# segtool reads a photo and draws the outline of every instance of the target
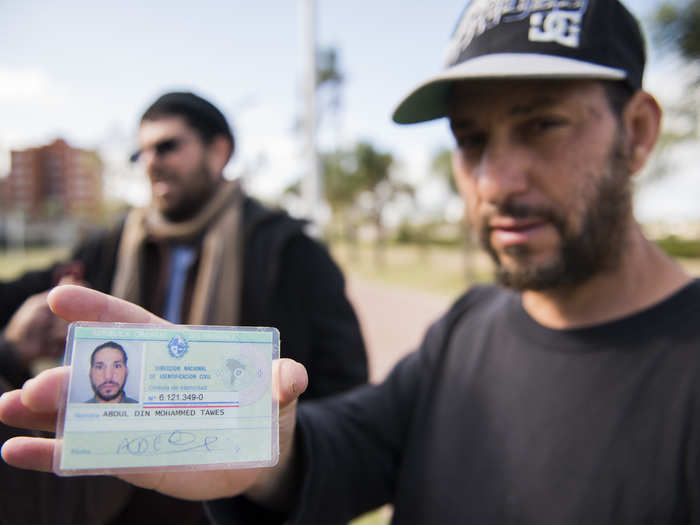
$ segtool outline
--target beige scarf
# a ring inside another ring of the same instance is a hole
[[[195,280],[193,298],[186,320],[187,324],[235,325],[238,321],[242,270],[242,244],[240,224],[242,208],[242,193],[239,184],[235,181],[224,182],[212,198],[198,214],[187,222],[170,222],[151,207],[133,209],[127,217],[117,256],[117,265],[112,290],[113,295],[137,303],[140,298],[141,267],[139,263],[145,242],[149,238],[173,242],[189,242],[203,236],[198,272]]]

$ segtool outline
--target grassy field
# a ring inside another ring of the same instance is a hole
[[[0,280],[6,280],[12,279],[29,270],[45,268],[54,262],[65,259],[70,253],[70,248],[66,247],[54,247],[50,248],[33,248],[21,251],[17,250],[12,251],[0,250]]]
[[[700,258],[678,258],[677,261],[692,275],[700,277]]]
[[[335,244],[330,248],[333,255],[347,275],[357,275],[366,279],[376,280],[399,286],[409,287],[437,293],[453,298],[460,294],[471,283],[491,280],[491,262],[483,252],[475,252],[467,255],[463,249],[455,247],[404,245],[391,245],[384,252],[382,258],[383,263],[377,263],[376,253],[373,247],[368,245],[351,246],[346,244]]]
[[[387,525],[390,523],[392,514],[392,506],[387,505],[376,510],[363,515],[350,522],[351,525]]]
[[[404,286],[439,293],[451,298],[457,296],[472,282],[485,282],[491,280],[491,262],[483,252],[477,251],[467,256],[462,248],[454,247],[403,245],[390,245],[383,254],[383,264],[377,264],[375,251],[372,246],[364,244],[354,246],[338,243],[331,246],[331,252],[346,274],[359,276],[366,279],[381,281],[398,286]],[[67,247],[55,247],[51,248],[35,248],[22,251],[0,251],[0,281],[14,278],[27,270],[43,268],[54,262],[67,258],[71,249]],[[700,258],[686,259],[678,258],[678,262],[693,275],[700,276]]]

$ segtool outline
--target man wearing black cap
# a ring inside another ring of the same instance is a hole
[[[367,360],[358,321],[345,294],[343,276],[324,248],[302,232],[305,222],[293,219],[280,210],[267,209],[245,194],[237,181],[226,181],[221,173],[235,150],[235,139],[223,114],[208,101],[192,93],[174,92],[162,95],[143,113],[138,132],[139,149],[130,158],[141,165],[150,181],[152,196],[150,205],[130,211],[125,220],[110,231],[98,234],[76,249],[71,267],[89,286],[142,305],[176,324],[273,326],[279,329],[283,340],[282,353],[317,371],[317,379],[303,398],[314,399],[344,391],[367,381]],[[138,491],[131,495],[131,503],[115,520],[116,524],[143,520],[156,522],[170,517],[180,523],[205,522],[201,505],[166,498],[150,491]],[[39,314],[48,309],[44,300],[33,315],[14,316],[12,336],[0,350],[0,363],[16,361],[17,367],[4,367],[1,376],[10,377],[9,369],[22,368],[17,349],[45,336],[45,330],[38,330]],[[35,273],[6,286],[14,295],[3,297],[2,313],[11,311],[11,304],[52,286],[65,265],[54,269]],[[104,505],[105,513],[86,514],[77,521],[105,522],[114,505]],[[12,374],[16,389],[28,376],[28,372]],[[25,516],[27,521],[38,522],[39,518]]]
[[[197,493],[179,490],[175,479],[129,479],[182,497],[223,498],[207,503],[215,523],[338,523],[390,501],[394,506],[394,523],[421,524],[466,523],[597,524],[700,523],[700,437],[697,405],[700,400],[700,285],[645,238],[632,213],[630,179],[643,167],[657,139],[661,111],[652,96],[640,89],[645,47],[635,20],[617,0],[504,2],[474,0],[468,4],[453,36],[446,71],[416,89],[398,106],[393,119],[404,124],[447,116],[457,143],[453,157],[456,181],[484,245],[496,263],[500,285],[472,288],[429,330],[420,349],[400,362],[383,384],[359,388],[341,397],[297,407],[293,398],[307,379],[302,366],[281,361],[280,423],[281,460],[275,471],[196,476],[206,489]],[[4,446],[3,457],[14,464],[41,469],[20,442]],[[66,287],[49,299],[59,314],[82,297]],[[37,406],[2,400],[0,418],[11,409],[40,419]],[[50,391],[53,378],[48,375],[25,391],[27,398]],[[143,313],[126,306],[115,317],[140,319]],[[52,444],[32,443],[34,453],[51,451]]]

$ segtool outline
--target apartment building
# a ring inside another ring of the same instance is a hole
[[[9,212],[20,211],[30,220],[71,218],[82,220],[94,218],[99,215],[102,203],[102,163],[97,152],[73,148],[60,138],[48,145],[11,152],[11,165],[9,175],[4,182],[2,190],[5,210]]]

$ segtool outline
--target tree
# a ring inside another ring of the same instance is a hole
[[[327,47],[317,49],[316,76],[316,89],[319,101],[317,112],[319,123],[326,114],[332,117],[334,127],[336,147],[338,146],[340,131],[340,117],[342,105],[342,90],[344,83],[344,77],[340,65],[339,51],[334,47]]]
[[[354,243],[356,226],[354,208],[358,195],[361,190],[361,183],[355,172],[355,164],[352,151],[338,151],[322,154],[321,157],[324,197],[330,206],[334,217],[341,227],[342,235],[347,242]]]
[[[700,59],[700,0],[688,0],[682,5],[678,5],[678,0],[667,0],[655,12],[653,20],[657,41],[665,46],[677,50],[686,60],[693,61]]]
[[[358,142],[352,149],[342,150],[322,155],[322,160],[324,187],[324,195],[331,207],[335,220],[341,223],[344,238],[351,243],[355,240],[355,231],[361,218],[370,221],[376,230],[375,258],[379,265],[383,262],[383,249],[386,237],[383,218],[386,206],[400,195],[413,196],[413,188],[408,184],[397,180],[390,175],[394,160],[391,153],[381,152],[368,142]]]
[[[335,125],[336,149],[338,142],[340,123],[341,94],[344,78],[339,66],[339,52],[333,47],[323,48],[317,47],[314,84],[315,90],[315,107],[314,126],[317,133],[318,127],[326,115],[331,115]],[[293,126],[294,132],[305,137],[306,141],[303,145],[307,148],[314,148],[314,159],[316,158],[317,150],[316,140],[309,141],[309,136],[303,132],[307,129],[309,115],[302,114],[296,116]],[[302,195],[302,183],[294,183],[285,189],[284,195]],[[320,154],[321,162],[324,163],[323,154]]]
[[[700,64],[700,0],[667,0],[657,8],[651,19],[653,39],[665,55],[674,51],[690,64]],[[669,154],[677,144],[697,139],[700,129],[700,116],[698,104],[700,100],[700,77],[697,66],[691,80],[691,86],[679,100],[665,106],[667,124],[662,134],[648,173],[647,181],[658,179],[669,173]]]
[[[370,143],[360,142],[355,145],[354,154],[356,165],[356,171],[362,191],[359,196],[363,201],[369,219],[374,226],[376,232],[375,255],[375,261],[378,266],[382,266],[384,262],[384,250],[386,237],[383,219],[384,212],[388,204],[400,195],[406,195],[413,197],[414,191],[412,186],[391,177],[391,170],[394,160],[391,154],[378,151]]]
[[[431,163],[432,171],[438,175],[448,186],[451,192],[456,195],[458,193],[452,172],[452,151],[449,149],[440,149],[434,156]]]
[[[476,277],[476,265],[473,259],[475,250],[474,233],[468,215],[468,211],[465,207],[461,223],[461,234],[463,246],[463,270],[467,282],[473,282]],[[454,178],[452,168],[452,150],[448,149],[442,149],[435,154],[431,163],[431,167],[433,172],[447,183],[450,190],[453,195],[459,195]]]

